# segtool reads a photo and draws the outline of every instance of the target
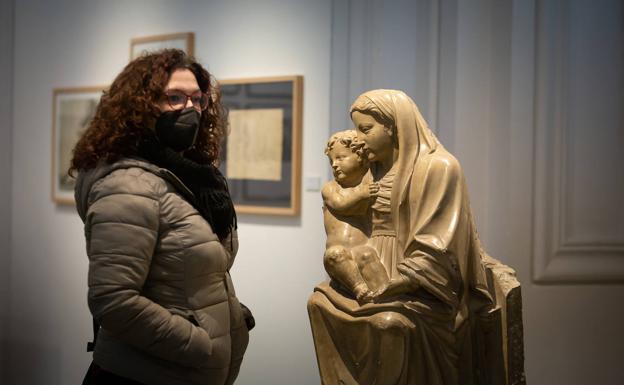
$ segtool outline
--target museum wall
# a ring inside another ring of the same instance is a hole
[[[327,180],[328,169],[322,152],[328,133],[350,127],[347,110],[356,95],[370,88],[401,88],[411,95],[442,142],[462,162],[480,235],[488,253],[515,268],[522,285],[527,383],[541,385],[619,384],[624,375],[621,359],[624,354],[624,262],[624,169],[619,158],[624,141],[624,91],[624,34],[622,1],[553,0],[477,1],[442,0],[210,1],[103,1],[97,2],[25,0],[15,5],[13,108],[3,102],[0,112],[2,139],[0,156],[12,158],[0,165],[0,178],[12,181],[11,209],[0,185],[0,227],[0,237],[10,235],[10,245],[0,242],[2,255],[10,249],[12,257],[0,259],[0,274],[10,274],[8,282],[0,276],[0,333],[5,322],[8,358],[2,384],[77,384],[90,359],[84,348],[91,335],[91,321],[86,304],[86,259],[81,223],[73,208],[53,204],[50,197],[50,156],[52,88],[107,84],[126,65],[131,37],[174,32],[195,31],[197,56],[219,78],[296,74],[304,75],[303,178]],[[232,273],[240,299],[253,309],[258,322],[237,384],[319,384],[305,304],[313,286],[324,277],[321,260],[324,238],[318,191],[303,190],[301,216],[294,218],[240,215],[241,250]],[[12,64],[4,54],[0,61],[0,80],[9,83]],[[7,44],[9,24],[2,23],[2,44]],[[13,110],[13,131],[6,123]],[[4,0],[2,11],[14,5]]]
[[[7,332],[9,320],[8,306],[9,302],[9,288],[11,207],[11,145],[12,111],[12,97],[3,97],[0,101],[0,182],[0,221],[0,383],[4,377],[8,355],[7,348]],[[5,90],[4,95],[12,95],[13,73],[13,11],[14,7],[13,0],[1,0],[0,5],[0,89]]]
[[[87,262],[82,224],[73,207],[55,205],[50,198],[52,88],[109,84],[128,61],[130,38],[165,33],[194,31],[197,58],[220,79],[280,75],[304,75],[303,148],[303,177],[323,177],[328,173],[323,151],[328,134],[330,61],[331,5],[329,1],[232,1],[17,1],[15,21],[15,66],[12,201],[12,247],[9,345],[10,357],[7,384],[78,384],[89,363],[90,355],[84,348],[92,337],[91,320],[86,301]],[[253,310],[257,321],[238,383],[254,385],[293,384],[318,384],[318,374],[305,303],[315,284],[324,279],[322,256],[325,243],[319,191],[303,191],[301,213],[298,217],[239,216],[240,249],[232,274],[239,298]]]

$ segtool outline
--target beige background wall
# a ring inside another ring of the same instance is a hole
[[[90,359],[84,348],[92,333],[86,302],[86,261],[81,223],[72,208],[54,206],[49,197],[52,88],[108,84],[127,62],[129,41],[132,37],[172,32],[195,31],[197,56],[219,78],[296,74],[305,76],[303,177],[329,177],[322,150],[329,132],[351,127],[346,112],[355,95],[370,88],[400,88],[413,96],[442,142],[463,164],[480,233],[488,252],[516,268],[523,284],[527,379],[529,384],[620,384],[624,374],[621,358],[624,354],[624,233],[624,178],[621,157],[624,140],[624,12],[621,0],[543,0],[461,0],[190,1],[18,1],[1,0],[0,83],[13,85],[11,102],[1,102],[0,178],[11,181],[0,186],[0,338],[0,354],[6,353],[0,384],[77,384]],[[240,298],[254,309],[258,321],[238,384],[319,384],[304,302],[315,284],[324,277],[321,260],[324,239],[318,191],[303,191],[302,217],[293,219],[240,216],[241,249],[233,274]]]

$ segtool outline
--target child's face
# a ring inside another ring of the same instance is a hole
[[[341,184],[351,182],[359,183],[366,170],[360,161],[358,155],[345,146],[338,142],[332,148],[329,153],[330,164],[332,168],[335,180]]]

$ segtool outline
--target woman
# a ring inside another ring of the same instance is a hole
[[[485,316],[493,308],[482,262],[483,253],[472,221],[466,186],[459,163],[441,145],[430,130],[413,101],[401,91],[387,90],[373,90],[360,95],[351,107],[351,116],[370,160],[372,178],[380,187],[372,206],[372,232],[369,244],[376,249],[391,281],[374,294],[374,303],[361,304],[332,282],[318,285],[308,304],[321,375],[324,384],[428,385],[471,384],[481,380],[471,370],[477,357],[472,354],[471,325],[476,316]]]
[[[75,147],[70,173],[79,171],[75,193],[78,211],[84,223],[89,262],[88,285],[88,304],[95,320],[101,325],[90,369],[84,384],[144,384],[148,385],[203,384],[232,384],[237,376],[248,341],[248,332],[242,308],[236,297],[229,273],[237,250],[236,218],[225,180],[215,166],[225,128],[225,116],[215,84],[208,72],[196,61],[179,50],[166,50],[143,56],[129,63],[103,95],[90,125]]]

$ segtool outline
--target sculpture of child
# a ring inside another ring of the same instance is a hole
[[[324,224],[327,236],[326,249],[324,256],[324,266],[329,275],[353,293],[359,302],[372,302],[374,292],[388,282],[388,275],[375,249],[366,244],[370,235],[370,199],[375,197],[380,186],[372,182],[368,170],[368,162],[363,153],[363,144],[356,141],[357,134],[355,130],[347,130],[336,133],[329,139],[325,152],[328,156],[335,179],[326,183],[322,190],[324,218]]]

